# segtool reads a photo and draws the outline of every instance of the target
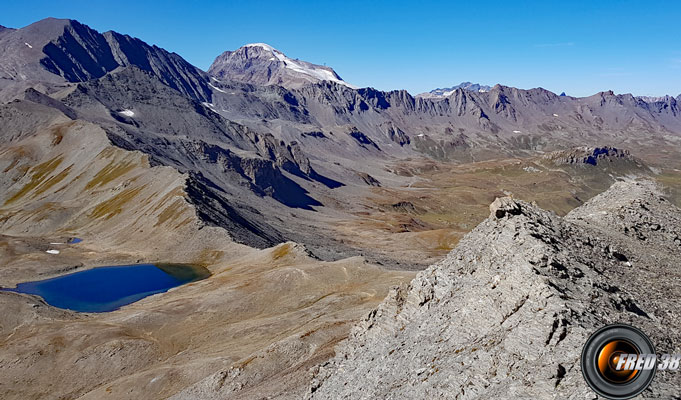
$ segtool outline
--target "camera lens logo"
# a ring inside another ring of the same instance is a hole
[[[639,329],[626,325],[617,324],[603,327],[590,336],[586,343],[582,352],[581,363],[582,372],[585,380],[594,392],[608,399],[629,399],[643,392],[653,380],[657,367],[657,358],[654,347],[648,337]]]

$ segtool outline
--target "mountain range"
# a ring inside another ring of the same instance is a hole
[[[681,138],[681,111],[678,98],[647,99],[605,91],[586,98],[560,96],[541,88],[526,90],[497,85],[489,89],[466,83],[433,97],[413,96],[404,90],[385,91],[354,87],[346,83],[330,68],[292,59],[267,44],[253,44],[219,55],[206,73],[193,66],[179,55],[113,31],[100,33],[74,20],[47,19],[20,29],[4,29],[0,35],[0,99],[37,102],[61,110],[66,116],[88,120],[101,126],[112,143],[124,149],[146,153],[154,164],[170,166],[189,175],[188,190],[206,223],[228,228],[239,242],[264,247],[288,239],[303,242],[324,252],[318,238],[298,226],[299,222],[270,217],[282,214],[281,207],[317,211],[337,187],[376,185],[383,181],[385,162],[420,157],[456,162],[467,162],[535,154],[577,146],[609,145],[637,149],[637,154],[663,162],[679,154],[674,150],[659,152]],[[2,107],[19,107],[14,102]]]
[[[206,72],[179,55],[120,32],[99,32],[75,20],[48,18],[19,29],[0,27],[0,284],[7,286],[103,265],[176,263],[204,265],[213,276],[101,315],[84,315],[48,306],[38,298],[0,290],[0,304],[9,311],[0,315],[0,385],[8,398],[256,398],[350,398],[431,395],[546,397],[589,393],[575,369],[578,346],[590,330],[620,317],[648,328],[662,341],[661,325],[673,326],[674,280],[669,278],[680,242],[677,204],[681,204],[681,96],[646,97],[603,91],[581,99],[544,90],[469,83],[416,95],[404,90],[385,91],[348,84],[332,68],[292,58],[263,42],[220,53]],[[529,336],[542,341],[532,349],[543,371],[519,357]],[[626,283],[632,267],[625,259],[642,266],[633,286]],[[667,190],[633,181],[642,177],[667,184]],[[641,288],[644,282],[657,282],[652,301]],[[676,386],[664,382],[654,394],[668,395]],[[482,357],[484,363],[473,369],[467,367]],[[347,375],[360,384],[347,385]]]

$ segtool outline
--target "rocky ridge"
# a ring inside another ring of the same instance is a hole
[[[616,148],[609,146],[601,147],[582,147],[574,149],[553,152],[543,156],[544,159],[551,160],[556,164],[587,164],[595,166],[600,162],[607,160],[611,162],[619,160],[629,160],[633,162],[634,158],[629,150]]]
[[[612,188],[561,218],[531,204],[509,198],[498,199],[492,204],[490,217],[467,235],[446,259],[422,272],[408,285],[394,289],[382,304],[353,329],[348,340],[338,347],[336,357],[317,369],[307,399],[433,398],[587,398],[591,393],[582,379],[579,363],[581,349],[590,333],[608,323],[628,323],[642,328],[656,344],[658,353],[678,351],[681,335],[670,328],[681,322],[675,286],[681,277],[675,266],[681,251],[681,221],[679,209],[669,203],[651,182],[617,182]],[[676,393],[680,382],[677,374],[659,372],[644,398],[668,398]]]
[[[0,64],[0,88],[12,81],[82,82],[101,77],[117,68],[133,65],[151,73],[165,84],[192,98],[202,101],[210,101],[211,91],[207,84],[206,74],[186,61],[178,55],[129,36],[110,31],[102,34],[75,20],[47,18],[20,29],[3,31],[0,37],[0,49],[4,57]]]

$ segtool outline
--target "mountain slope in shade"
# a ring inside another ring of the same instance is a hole
[[[444,97],[450,96],[456,89],[463,89],[469,91],[482,93],[490,91],[492,87],[487,85],[483,85],[476,83],[466,82],[462,82],[461,84],[447,88],[438,88],[425,93],[418,94],[417,97],[429,97],[433,98]]]
[[[205,73],[188,63],[178,55],[131,37],[113,32],[100,33],[77,21],[65,19],[47,18],[23,28],[14,30],[4,30],[0,32],[0,52],[4,55],[0,61],[0,84],[6,86],[13,81],[80,82],[101,77],[119,67],[133,65],[152,73],[164,83],[190,97],[203,101],[210,101],[210,90],[207,85]]]
[[[344,81],[340,77],[332,68],[314,64],[304,61],[289,58],[280,51],[264,43],[247,44],[235,51],[226,51],[217,57],[207,72],[216,78],[260,85],[277,85],[289,88],[297,88],[312,83],[324,81],[332,81],[350,87],[354,87]]]

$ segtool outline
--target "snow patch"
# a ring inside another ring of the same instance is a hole
[[[227,93],[227,92],[209,83],[208,84],[209,86],[214,89],[218,91],[219,92],[223,93]]]
[[[24,43],[27,47],[32,49],[33,47],[33,46],[26,42]]]
[[[271,46],[267,44],[263,43],[254,43],[250,44],[247,44],[242,47],[259,47],[269,51],[275,51],[275,49]]]
[[[133,117],[135,114],[132,110],[126,109],[121,111],[120,110],[119,114],[129,117]]]
[[[51,254],[60,254],[60,252],[61,251],[57,250],[49,249],[51,250],[47,250],[46,253]]]
[[[66,243],[54,242],[49,243],[52,245],[63,245]]]
[[[554,117],[558,117],[559,115],[554,113],[553,115]]]
[[[521,131],[517,130],[513,130],[513,133],[521,133]]]
[[[422,134],[419,134],[416,136],[420,137],[424,137],[426,135]]]
[[[259,47],[271,52],[274,57],[268,59],[271,61],[278,60],[283,63],[285,68],[289,69],[297,73],[309,76],[319,80],[323,80],[335,82],[354,89],[358,88],[338,78],[334,72],[324,68],[314,66],[310,64],[294,60],[288,57],[280,51],[275,49],[271,46],[264,43],[254,43],[245,45],[243,47]]]

